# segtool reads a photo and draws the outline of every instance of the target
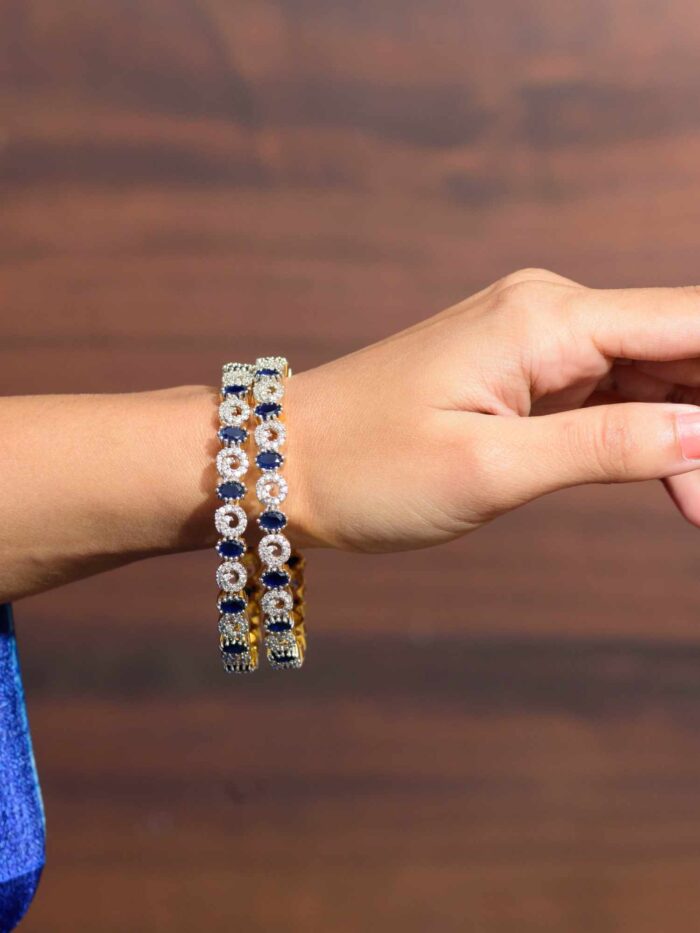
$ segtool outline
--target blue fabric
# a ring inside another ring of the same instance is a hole
[[[32,749],[16,647],[11,606],[0,604],[0,933],[8,933],[15,928],[31,904],[45,862],[45,826],[43,806]]]

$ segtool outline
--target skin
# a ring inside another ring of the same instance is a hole
[[[295,544],[377,552],[426,547],[456,538],[535,498],[572,485],[662,479],[682,514],[697,525],[700,519],[700,288],[593,290],[544,270],[526,270],[510,275],[472,297],[395,336],[288,380],[285,403],[288,427],[287,460],[289,534]],[[217,538],[213,528],[218,391],[213,387],[191,386],[152,392],[102,396],[17,397],[0,400],[0,600],[15,599],[148,556],[212,546]]]

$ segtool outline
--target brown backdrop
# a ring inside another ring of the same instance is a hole
[[[302,675],[225,679],[219,670],[211,608],[213,557],[206,554],[154,561],[29,600],[16,607],[31,716],[48,811],[49,861],[42,889],[24,928],[29,932],[217,931],[579,933],[695,931],[700,903],[700,536],[674,515],[658,486],[587,490],[546,499],[453,546],[420,554],[374,558],[318,553],[310,560],[310,657]],[[697,282],[700,215],[699,5],[693,0],[502,1],[399,0],[0,0],[0,391],[7,393],[120,390],[215,380],[222,359],[282,350],[302,369],[408,325],[519,266],[543,265],[591,284]]]

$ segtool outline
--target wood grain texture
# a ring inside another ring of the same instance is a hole
[[[49,863],[38,899],[23,927],[30,933],[190,933],[195,929],[321,933],[380,930],[504,933],[689,933],[696,929],[700,859],[700,637],[698,629],[700,538],[673,514],[659,487],[578,490],[547,499],[441,551],[374,558],[326,553],[310,555],[310,655],[303,676],[223,680],[212,647],[211,554],[155,560],[28,600],[16,608],[34,735],[48,811]],[[0,392],[119,391],[215,379],[222,358],[282,350],[304,369],[409,325],[518,266],[543,265],[591,284],[697,283],[700,200],[700,112],[696,104],[700,8],[689,0],[592,0],[578,7],[551,0],[507,0],[495,5],[439,0],[107,0],[90,6],[70,0],[0,0]]]

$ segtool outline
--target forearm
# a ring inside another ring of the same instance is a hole
[[[0,601],[15,599],[145,557],[204,547],[216,540],[213,524],[217,414],[217,390],[206,387],[182,387],[168,390],[112,395],[45,396],[13,397],[0,400]]]

